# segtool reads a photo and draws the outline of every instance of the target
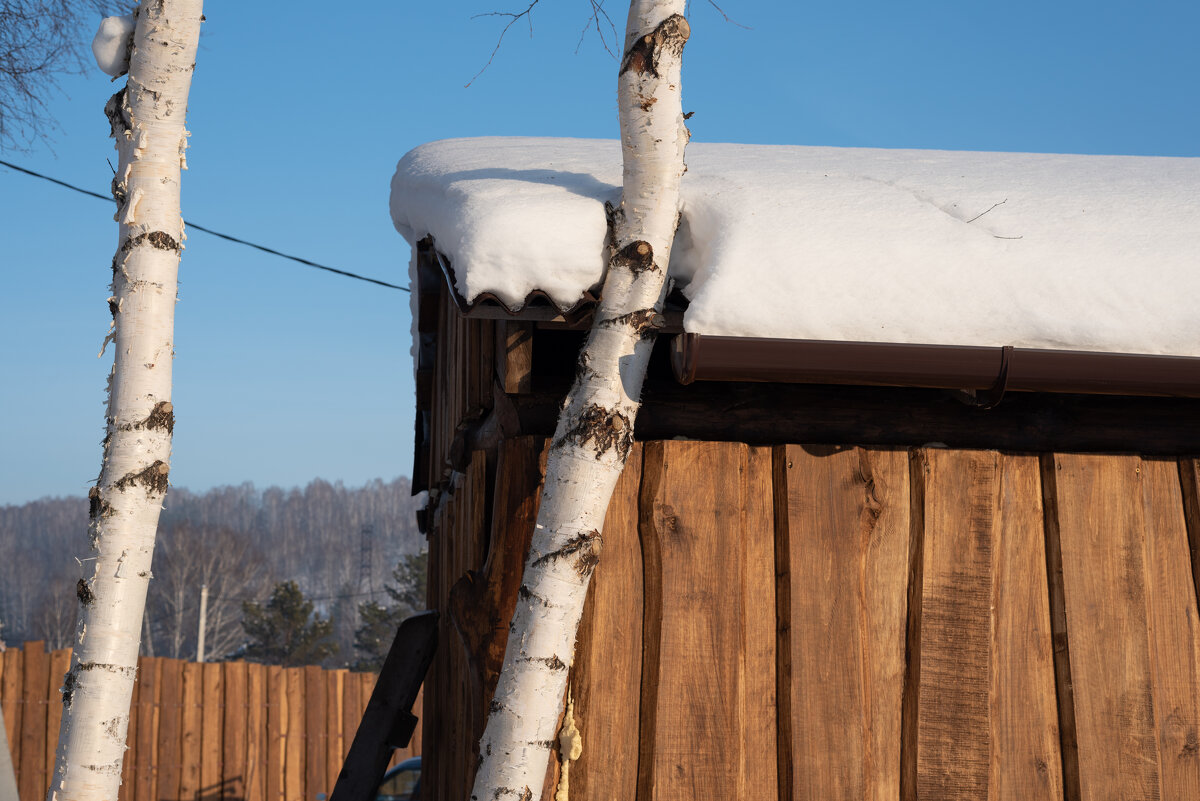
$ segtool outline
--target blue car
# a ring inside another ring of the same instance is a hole
[[[388,771],[378,788],[376,801],[420,801],[421,756],[417,756],[403,761]]]

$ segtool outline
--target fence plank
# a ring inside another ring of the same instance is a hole
[[[1062,556],[1082,801],[1116,798],[1162,798],[1155,729],[1155,714],[1148,639],[1144,538],[1145,524],[1142,504],[1129,502],[1141,495],[1141,460],[1134,456],[1055,454],[1058,524]]]
[[[181,798],[183,745],[182,738],[183,720],[183,663],[175,660],[164,660],[161,667],[160,712],[157,745],[159,757],[157,767],[159,771],[157,797],[160,801],[172,801]]]
[[[345,734],[342,744],[341,758],[344,763],[357,730],[360,719],[360,704],[359,697],[361,685],[357,673],[346,673],[342,681],[342,704],[341,709],[343,717],[342,727]]]
[[[910,515],[908,455],[903,450],[788,447],[777,450],[777,518],[781,579],[780,617],[783,679],[788,707],[783,712],[787,748],[780,768],[791,764],[790,775],[783,778],[797,801],[830,798],[894,799],[899,797],[901,727]]]
[[[342,738],[341,685],[346,670],[331,670],[324,673],[326,706],[326,717],[324,728],[326,735],[325,749],[326,755],[325,776],[331,793],[342,764]]]
[[[269,665],[266,669],[267,699],[267,754],[266,795],[267,801],[285,801],[285,790],[286,737],[288,726],[288,711],[286,677],[283,667]]]
[[[1189,563],[1189,545],[1178,466],[1174,460],[1142,460],[1141,471],[1145,517],[1146,579],[1150,651],[1162,792],[1163,798],[1200,798],[1200,736],[1197,729],[1200,724],[1200,634],[1197,630],[1197,608],[1196,591]]]
[[[201,663],[183,663],[181,709],[181,749],[180,800],[185,801],[198,801],[202,784],[202,768],[204,667]]]
[[[305,738],[306,734],[304,682],[304,672],[302,668],[286,668],[284,672],[286,679],[287,724],[284,781],[284,793],[285,801],[314,801],[305,797]]]
[[[45,760],[47,713],[46,697],[49,680],[49,665],[42,641],[25,642],[23,653],[24,684],[21,697],[25,708],[22,719],[21,738],[21,769],[18,785],[20,796],[24,799],[34,799],[44,797],[48,788],[48,777]]]
[[[4,721],[18,788],[20,788],[22,770],[21,753],[23,711],[25,706],[22,696],[24,686],[23,667],[23,651],[11,647],[2,656],[5,665],[3,677],[3,703]]]
[[[250,662],[247,666],[247,724],[245,801],[266,801],[267,737],[267,717],[266,666]]]
[[[57,747],[63,709],[62,698],[62,689],[66,672],[69,668],[72,652],[70,648],[56,650],[50,653],[47,710],[46,762],[47,772],[47,790],[52,779],[55,767]]]
[[[318,793],[328,793],[330,788],[326,784],[326,689],[323,672],[319,666],[308,666],[303,669],[305,694],[305,729],[306,733],[305,752],[305,782],[306,790],[305,799],[312,801]]]
[[[246,662],[228,662],[223,664],[224,696],[224,709],[221,780],[224,798],[245,799],[247,791],[246,785],[247,687],[248,676]]]
[[[742,532],[744,502],[742,482],[728,480],[748,471],[749,449],[742,444],[672,441],[649,443],[644,448],[640,527],[647,548],[646,561],[646,619],[655,619],[655,605],[661,609],[659,630],[644,632],[648,654],[643,675],[641,764],[638,797],[660,801],[706,797],[737,797],[741,787],[758,785],[764,798],[775,797],[774,749],[760,762],[748,754],[742,704],[750,670],[771,670],[771,666],[747,665],[747,658],[772,646],[749,641],[760,629],[747,624],[740,590],[745,572],[763,573],[762,565],[749,566],[745,537],[772,537],[770,529]],[[775,718],[773,696],[757,699],[760,714]],[[766,563],[766,587],[773,586],[773,563]],[[651,652],[651,640],[657,640],[657,656]],[[659,587],[651,587],[656,572]]]
[[[642,559],[638,528],[638,494],[641,481],[642,446],[636,443],[617,484],[605,518],[602,555],[591,582],[579,630],[577,651],[571,677],[576,719],[584,744],[583,752],[569,773],[569,793],[586,801],[610,798],[633,799],[636,793],[638,741],[629,734],[638,730],[642,655]],[[537,450],[531,454],[536,463]]]
[[[135,761],[134,792],[135,801],[156,801],[157,767],[155,758],[158,722],[160,658],[144,657],[139,660],[139,678],[141,685],[138,694],[137,714],[139,715],[136,746],[138,753]]]
[[[201,796],[206,801],[220,801],[223,797],[222,776],[222,743],[224,710],[224,683],[222,665],[218,663],[204,663],[202,667],[203,699],[201,714],[202,739],[201,744]]]

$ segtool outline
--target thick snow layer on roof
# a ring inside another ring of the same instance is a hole
[[[690,301],[684,328],[704,334],[834,340],[1033,347],[1200,356],[1200,159],[696,144],[688,146],[682,214],[670,271]],[[424,144],[404,156],[392,181],[391,210],[396,227],[412,243],[430,233],[455,268],[457,289],[469,301],[491,292],[515,308],[534,290],[542,290],[566,309],[602,279],[603,202],[620,200],[621,154],[617,141],[482,137]]]

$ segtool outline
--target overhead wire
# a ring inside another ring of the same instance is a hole
[[[185,226],[214,236],[317,269],[404,292],[411,292],[410,288],[321,264],[301,257],[290,255],[269,247],[214,230],[214,229],[184,219]],[[112,198],[0,159],[0,165],[36,178],[41,179],[88,196],[111,202]]]

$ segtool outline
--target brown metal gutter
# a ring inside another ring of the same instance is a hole
[[[676,379],[684,385],[697,381],[745,381],[939,388],[992,392],[997,395],[1010,391],[1182,397],[1200,398],[1200,358],[1039,349],[724,337],[682,334],[673,338],[671,360]]]

